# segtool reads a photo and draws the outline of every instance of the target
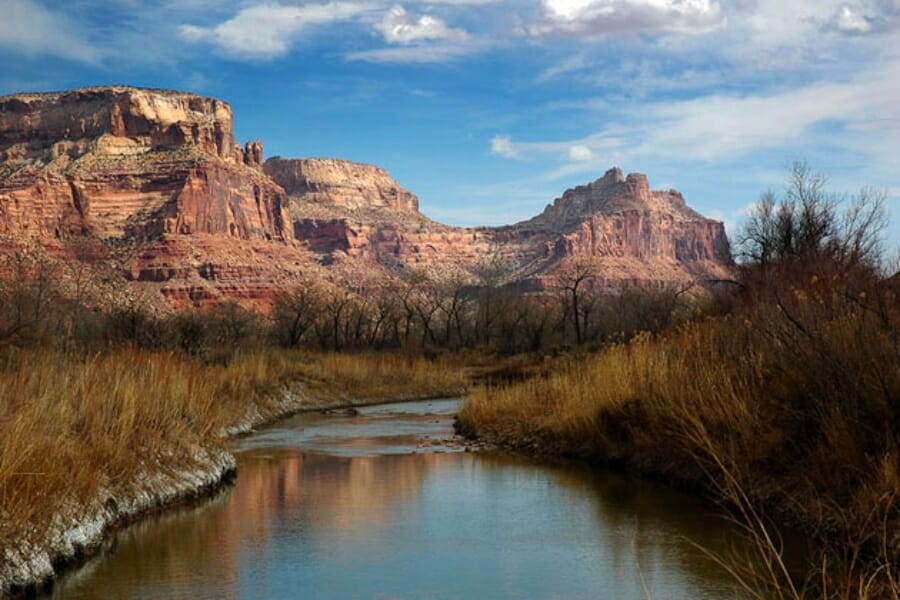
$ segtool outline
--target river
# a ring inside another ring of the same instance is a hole
[[[458,399],[364,407],[356,414],[301,414],[234,442],[239,476],[234,484],[200,505],[181,507],[148,518],[118,532],[97,557],[61,578],[49,597],[63,599],[277,599],[292,598],[408,600],[477,599],[525,599],[738,598],[733,581],[695,547],[695,543],[719,553],[741,540],[715,507],[656,483],[577,465],[550,465],[497,452],[464,452],[452,435],[452,419]]]

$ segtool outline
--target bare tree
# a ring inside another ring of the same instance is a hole
[[[275,331],[275,337],[288,347],[295,347],[300,346],[322,311],[322,302],[321,291],[318,286],[308,283],[304,283],[287,292],[281,293],[275,298],[271,317]]]
[[[493,245],[476,266],[475,272],[477,291],[477,303],[476,328],[480,342],[489,345],[492,341],[497,321],[502,311],[502,295],[501,286],[508,280],[512,270],[510,265],[503,256],[501,246]]]
[[[23,245],[20,244],[4,258],[0,271],[7,273],[0,285],[0,296],[4,300],[0,309],[0,339],[10,340],[14,337],[40,337],[60,323],[54,323],[52,318],[61,316],[58,310],[54,316],[51,313],[60,295],[59,283],[60,263],[47,252],[40,240],[33,238]]]
[[[884,205],[886,193],[865,187],[855,196],[843,199],[826,190],[827,179],[824,175],[812,172],[806,163],[800,162],[793,165],[784,195],[780,198],[770,191],[765,193],[751,211],[738,236],[739,256],[748,263],[761,266],[788,259],[811,260],[827,259],[836,260],[842,264],[867,264],[871,267],[882,253],[881,240],[888,221]],[[842,204],[848,205],[844,211],[840,210]]]
[[[589,281],[595,277],[598,269],[596,261],[592,255],[591,257],[573,257],[567,258],[557,273],[557,279],[558,285],[568,300],[568,313],[571,317],[578,346],[583,343],[585,330],[584,323],[585,317],[584,308],[586,288]]]

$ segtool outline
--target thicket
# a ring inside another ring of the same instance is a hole
[[[231,300],[178,311],[159,306],[156,290],[127,280],[127,264],[113,248],[97,244],[89,252],[64,248],[55,256],[36,242],[9,253],[0,269],[7,275],[0,279],[0,345],[98,348],[124,344],[146,349],[177,349],[196,357],[220,359],[237,350],[270,346],[328,352],[393,351],[425,356],[475,348],[506,356],[528,353],[546,354],[577,347],[598,348],[605,344],[626,340],[643,331],[659,332],[692,314],[693,284],[627,287],[613,294],[594,285],[598,271],[591,259],[567,262],[543,294],[524,294],[514,285],[504,284],[503,265],[489,258],[474,276],[440,273],[412,272],[362,284],[339,285],[313,278],[275,296],[271,311],[257,312]]]

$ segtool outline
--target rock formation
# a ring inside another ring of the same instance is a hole
[[[328,159],[326,169],[320,169],[323,159],[269,159],[264,170],[288,192],[295,237],[328,265],[343,256],[368,260],[390,268],[457,268],[471,273],[486,257],[498,254],[508,266],[512,277],[529,290],[545,289],[556,271],[567,259],[593,257],[603,285],[615,290],[623,284],[656,284],[695,278],[723,278],[731,262],[729,246],[722,223],[707,219],[689,208],[678,191],[651,191],[646,176],[638,174],[624,176],[620,169],[612,169],[595,182],[568,191],[534,219],[501,228],[454,228],[431,221],[405,203],[399,208],[384,201],[383,189],[391,190],[391,197],[412,197],[380,168]],[[317,174],[312,180],[297,175],[307,173]]]
[[[534,276],[552,269],[552,265],[568,257],[595,257],[601,279],[610,287],[617,287],[617,280],[628,283],[663,282],[692,278],[720,278],[725,276],[731,264],[730,248],[723,223],[706,218],[688,207],[682,195],[675,190],[651,191],[645,174],[629,174],[626,178],[620,169],[612,168],[601,178],[587,185],[568,190],[540,215],[512,227],[516,237],[544,245],[544,258],[538,258],[528,270]]]
[[[386,207],[402,212],[418,213],[418,197],[403,188],[382,169],[377,166],[327,158],[289,159],[275,157],[266,161],[264,171],[290,195],[299,202],[334,206],[349,209],[361,209],[375,207]]]
[[[253,142],[246,142],[243,152],[243,161],[246,165],[257,168],[262,168],[263,164],[263,148],[262,143],[259,139]]]
[[[238,150],[233,137],[231,108],[225,102],[185,93],[117,87],[81,89],[62,93],[17,95],[0,98],[0,235],[10,239],[40,238],[50,247],[63,248],[75,236],[126,240],[138,248],[132,275],[137,281],[149,279],[161,285],[161,293],[174,301],[191,301],[197,295],[214,298],[240,295],[265,299],[273,294],[272,282],[260,286],[260,280],[277,280],[279,268],[259,263],[259,256],[277,245],[280,253],[295,247],[284,191],[261,172],[262,147],[259,142],[248,144],[245,152]],[[242,248],[259,249],[246,255],[254,264],[245,265]],[[259,276],[245,277],[248,268]]]
[[[72,239],[120,240],[135,250],[124,277],[138,284],[152,286],[170,305],[197,304],[228,298],[265,305],[277,291],[297,285],[307,276],[326,277],[352,264],[389,277],[419,268],[474,273],[487,257],[499,256],[508,266],[508,280],[535,291],[546,287],[556,271],[571,258],[591,257],[596,263],[601,284],[613,289],[625,284],[651,284],[725,275],[731,261],[723,224],[705,218],[689,208],[678,191],[651,191],[645,176],[612,169],[594,183],[567,191],[536,218],[501,228],[458,228],[437,223],[420,214],[418,199],[377,166],[334,159],[264,159],[260,140],[239,146],[234,139],[231,110],[228,103],[187,93],[119,87],[104,87],[45,94],[22,94],[0,98],[0,247],[9,248],[34,238],[61,255]]]

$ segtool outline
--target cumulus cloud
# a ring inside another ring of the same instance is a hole
[[[28,54],[51,55],[83,62],[94,62],[100,59],[100,52],[86,41],[83,34],[75,23],[63,13],[45,8],[42,4],[33,0],[5,0],[2,7],[3,13],[0,23],[0,47]]]
[[[845,4],[839,7],[831,21],[833,28],[844,33],[855,34],[860,34],[867,33],[872,30],[872,24],[870,20],[851,6]]]
[[[410,14],[400,5],[394,5],[376,26],[376,30],[381,33],[386,42],[391,43],[408,44],[414,42],[441,40],[462,41],[466,40],[471,36],[465,30],[448,27],[444,21],[429,15],[423,15],[416,17]]]
[[[586,38],[604,39],[610,36],[643,33],[674,33],[695,34],[704,33],[723,27],[726,23],[726,17],[719,3],[711,0],[543,0],[543,20],[527,29],[533,36],[564,36]]]
[[[827,28],[847,35],[863,35],[894,30],[900,25],[900,0],[861,0],[855,4],[845,3],[839,5],[827,24]]]
[[[214,26],[206,27],[186,24],[179,27],[179,35],[189,41],[210,43],[219,48],[227,54],[258,59],[273,58],[286,54],[300,34],[307,29],[353,18],[372,9],[372,4],[361,2],[345,2],[339,1],[320,4],[308,4],[301,6],[290,6],[274,3],[266,3],[242,9],[234,17]]]

